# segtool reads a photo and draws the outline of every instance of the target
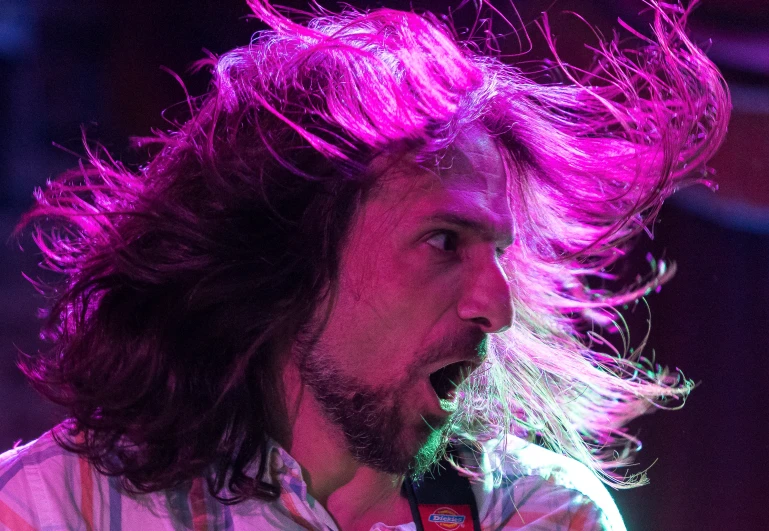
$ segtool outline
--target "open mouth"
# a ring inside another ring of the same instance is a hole
[[[453,400],[458,386],[462,383],[472,370],[471,364],[466,361],[460,361],[445,366],[430,374],[430,382],[440,400]]]

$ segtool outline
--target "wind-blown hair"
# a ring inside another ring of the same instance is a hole
[[[172,131],[141,140],[158,148],[145,166],[132,171],[98,148],[88,148],[87,161],[36,193],[37,205],[21,222],[36,222],[35,238],[48,267],[63,274],[64,282],[51,288],[52,304],[44,333],[54,342],[51,352],[21,360],[29,380],[45,396],[68,409],[73,437],[60,437],[61,444],[88,457],[102,473],[121,475],[127,488],[142,492],[168,488],[209,470],[211,492],[230,499],[277,497],[277,487],[263,481],[265,442],[281,422],[282,406],[274,354],[308,322],[320,301],[333,291],[341,247],[353,216],[376,180],[369,163],[381,153],[412,153],[427,165],[439,163],[460,132],[478,126],[490,134],[506,161],[517,241],[502,259],[513,287],[515,319],[512,329],[492,337],[485,365],[461,386],[453,430],[480,438],[499,431],[522,430],[537,435],[542,443],[586,463],[609,482],[624,483],[610,469],[625,462],[626,423],[651,408],[685,397],[692,384],[638,357],[608,350],[597,333],[618,318],[615,307],[636,300],[670,276],[662,263],[647,282],[614,292],[590,288],[626,250],[629,240],[653,219],[664,198],[683,185],[703,179],[703,166],[724,138],[730,100],[720,73],[684,33],[687,11],[654,3],[653,36],[629,51],[607,42],[599,50],[596,70],[583,75],[557,61],[569,82],[541,84],[472,43],[458,43],[452,29],[433,16],[383,9],[370,12],[321,13],[304,25],[291,21],[260,0],[250,0],[255,13],[273,29],[256,34],[251,44],[201,62],[214,73],[208,94],[190,101],[190,118]]]

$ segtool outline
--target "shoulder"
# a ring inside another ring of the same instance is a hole
[[[61,457],[69,453],[56,443],[54,433],[64,428],[58,427],[44,433],[37,439],[31,441],[25,444],[20,444],[0,455],[0,469],[4,469],[8,466],[12,466],[16,463],[30,464],[34,463],[38,464],[51,458]]]
[[[17,446],[10,450],[0,455],[0,493],[13,486],[17,478],[33,479],[33,476],[40,476],[49,481],[52,476],[59,477],[63,480],[69,479],[80,460],[78,456],[62,448],[56,441],[53,433],[64,428],[58,427],[45,433],[41,437],[26,444]]]
[[[39,438],[24,445],[17,446],[0,455],[0,529],[31,529],[40,527],[38,505],[46,504],[45,492],[50,484],[50,473],[45,475],[44,470],[56,469],[55,476],[63,479],[67,474],[63,472],[72,467],[77,460],[58,445],[49,431]]]
[[[50,461],[58,461],[63,465],[68,459],[68,453],[55,442],[52,431],[48,431],[39,438],[23,445],[18,445],[4,453],[0,454],[0,493],[9,493],[20,484],[28,480],[31,471],[38,471],[43,463]]]
[[[480,458],[481,479],[474,486],[479,505],[479,512],[484,524],[505,529],[565,529],[585,531],[625,531],[625,527],[615,504],[603,483],[584,465],[574,460],[513,436],[485,442]]]

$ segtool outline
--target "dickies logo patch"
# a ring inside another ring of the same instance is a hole
[[[425,531],[453,531],[460,530],[465,528],[465,523],[471,520],[470,507],[466,505],[454,505],[450,506],[442,505],[419,505],[419,511],[420,511]]]

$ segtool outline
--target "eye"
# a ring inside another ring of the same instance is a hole
[[[456,252],[458,248],[458,235],[451,231],[441,231],[431,236],[426,242],[431,246],[443,252]]]

